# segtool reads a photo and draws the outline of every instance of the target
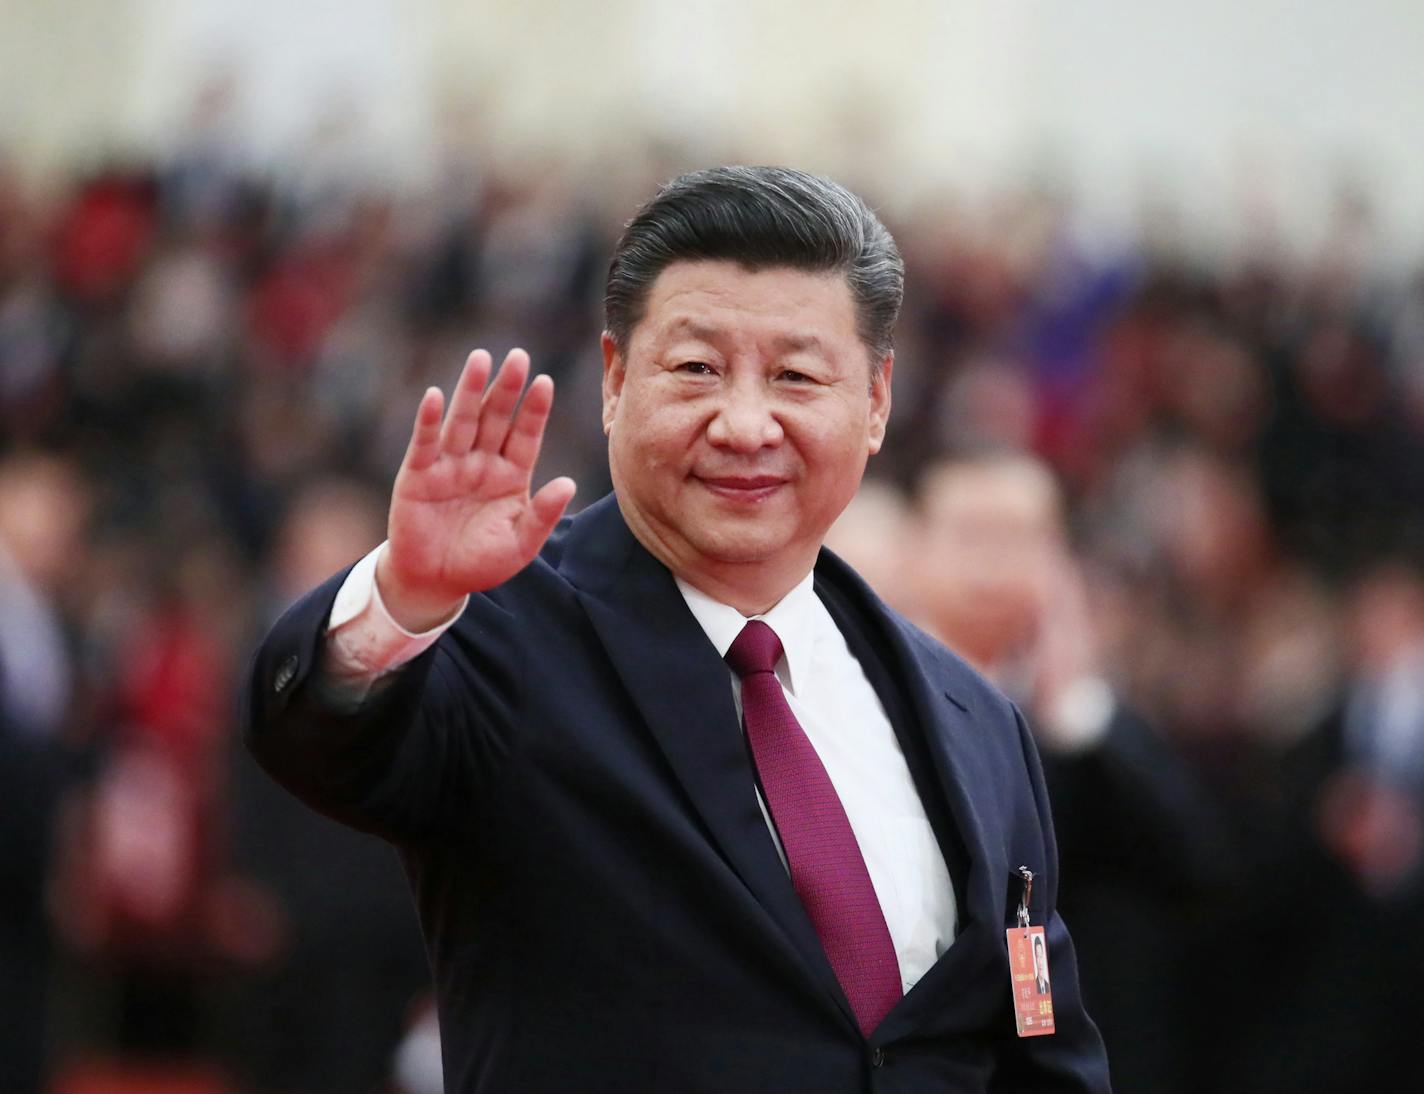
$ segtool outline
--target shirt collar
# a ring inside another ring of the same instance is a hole
[[[809,573],[766,613],[746,618],[734,607],[717,601],[680,578],[676,578],[676,583],[688,607],[720,655],[724,656],[749,619],[761,619],[776,633],[782,644],[784,656],[778,667],[785,666],[784,684],[792,694],[796,693],[798,684],[808,680],[814,641],[813,625],[816,602],[813,571]]]

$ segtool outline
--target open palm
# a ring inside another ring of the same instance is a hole
[[[418,408],[411,439],[393,488],[388,527],[389,545],[376,576],[386,605],[396,620],[414,631],[426,628],[447,615],[467,593],[482,591],[509,579],[535,557],[574,494],[574,482],[566,477],[556,478],[531,495],[530,485],[553,399],[553,382],[541,374],[524,390],[529,368],[529,356],[518,348],[509,353],[487,389],[492,362],[489,353],[479,349],[469,356],[442,420],[443,397],[438,388],[428,388]]]

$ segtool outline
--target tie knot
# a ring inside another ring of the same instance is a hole
[[[772,627],[759,620],[752,620],[747,623],[726,653],[725,658],[737,675],[742,678],[761,672],[773,672],[776,664],[783,654],[782,644]]]

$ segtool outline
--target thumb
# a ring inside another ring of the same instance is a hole
[[[537,553],[552,532],[575,493],[576,485],[573,479],[562,476],[552,480],[533,495],[529,508],[522,517],[520,532],[530,553]]]

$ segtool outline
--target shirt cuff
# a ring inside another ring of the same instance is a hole
[[[433,644],[463,613],[469,601],[468,594],[447,619],[420,634],[407,630],[394,620],[383,602],[376,579],[377,562],[388,545],[384,542],[353,566],[337,594],[328,621],[328,667],[334,676],[345,681],[363,680],[369,683],[413,660]]]

